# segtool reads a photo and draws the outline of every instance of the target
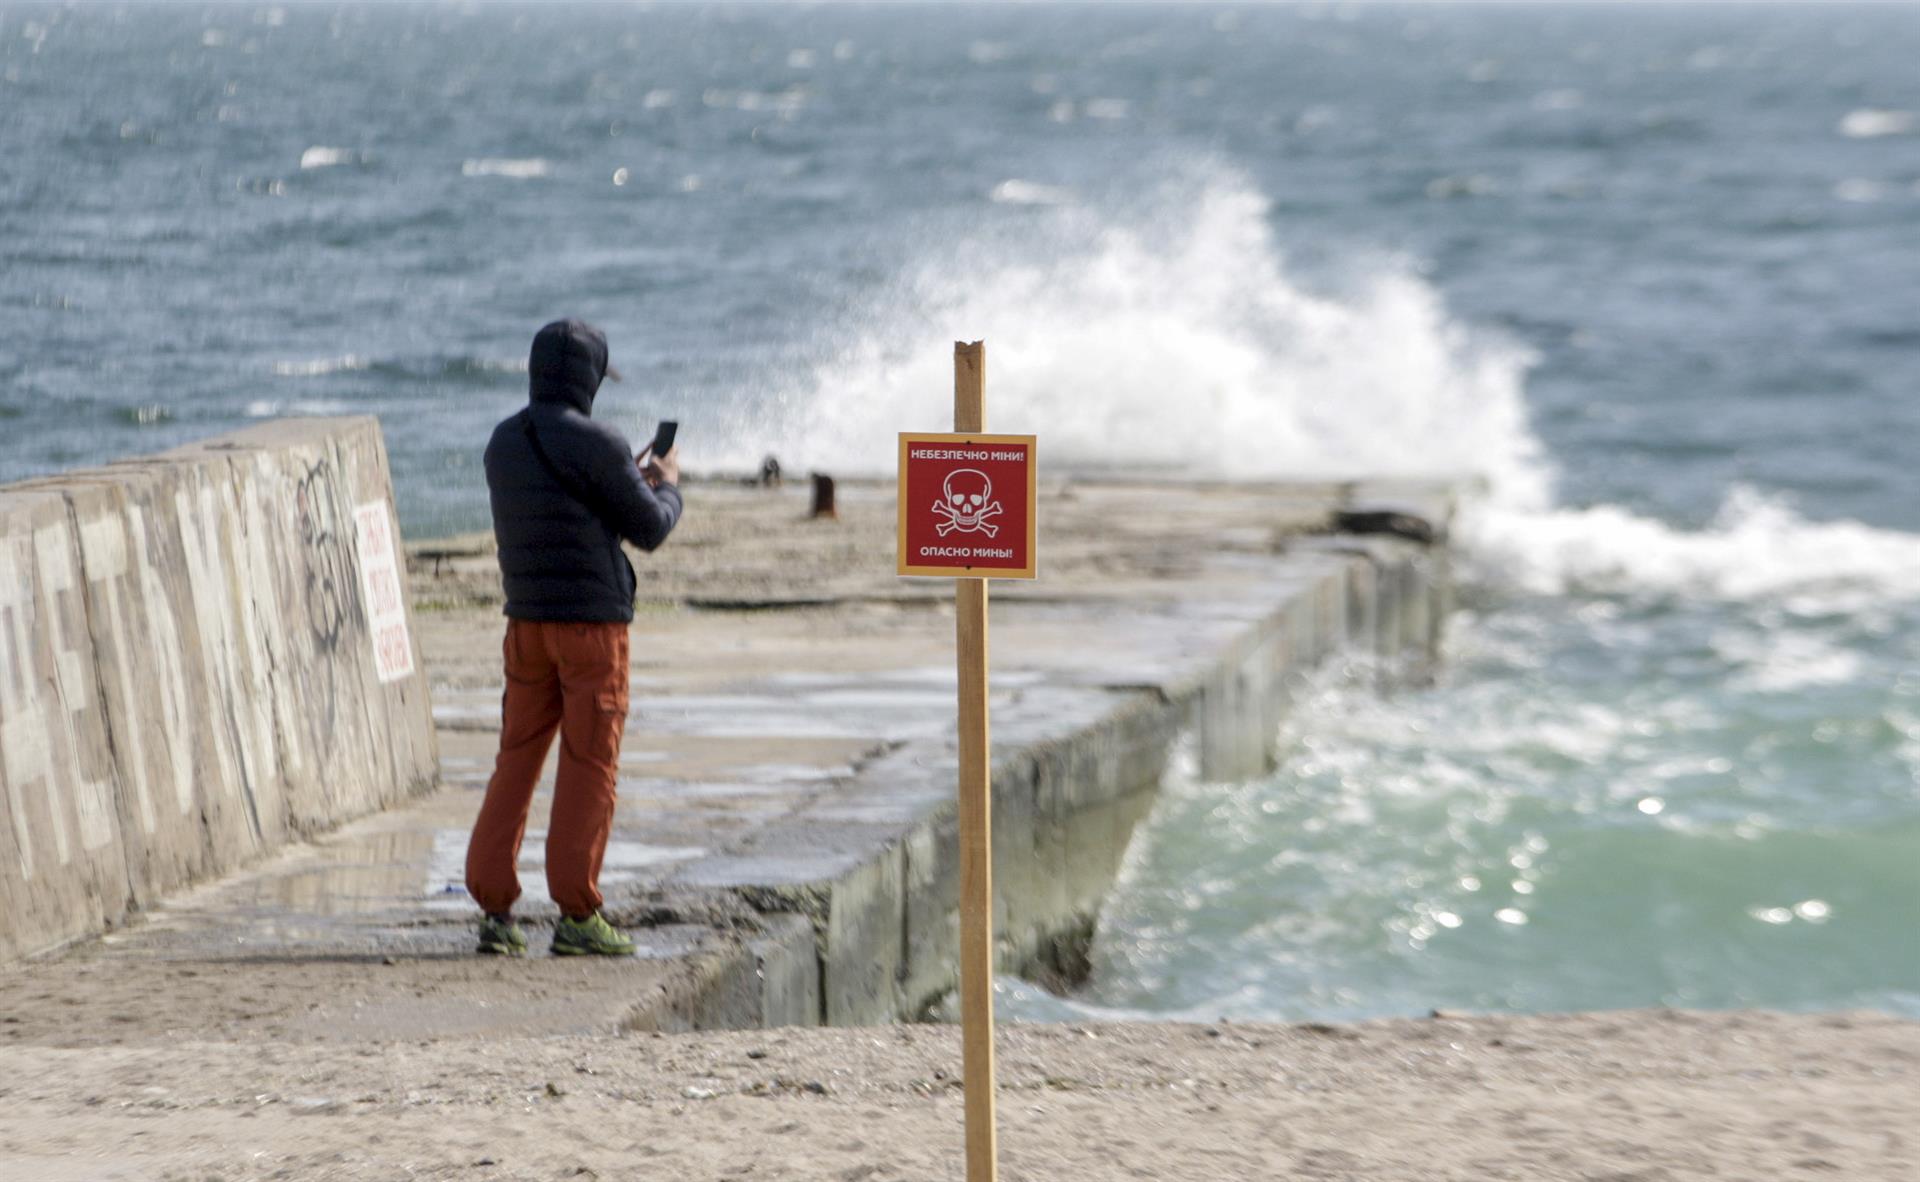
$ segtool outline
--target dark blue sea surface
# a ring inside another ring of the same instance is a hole
[[[1487,487],[1460,524],[1467,603],[1441,685],[1381,701],[1331,676],[1294,712],[1274,777],[1226,786],[1175,776],[1101,925],[1093,984],[1071,1003],[1025,997],[1025,1011],[1355,1016],[1445,1004],[1529,1010],[1666,1003],[1920,1009],[1920,643],[1920,6],[1008,5],[1004,6],[0,5],[0,481],[111,459],[282,414],[376,412],[385,424],[406,531],[416,536],[485,527],[478,455],[490,425],[524,398],[526,344],[540,322],[571,313],[602,323],[627,379],[602,407],[634,437],[675,416],[691,468],[746,470],[771,451],[796,470],[886,472],[893,432],[943,421],[949,341],[989,340],[994,425],[1044,434],[1049,464],[1117,467],[1176,455],[1204,475],[1480,474]]]

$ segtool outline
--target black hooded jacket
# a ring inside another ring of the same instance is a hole
[[[665,540],[681,515],[682,499],[675,486],[650,487],[637,467],[628,441],[614,427],[590,418],[592,403],[608,367],[605,335],[585,323],[568,319],[544,326],[534,340],[530,360],[530,404],[495,427],[484,459],[508,618],[534,621],[627,622],[632,619],[636,577],[620,545],[622,539],[650,552]],[[528,432],[529,421],[548,463],[543,463]]]

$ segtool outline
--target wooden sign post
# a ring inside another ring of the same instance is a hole
[[[994,1106],[993,972],[994,966],[988,658],[988,577],[1036,578],[1037,480],[1034,437],[984,435],[984,342],[955,343],[954,434],[904,434],[900,436],[898,574],[956,578],[956,632],[958,675],[958,773],[960,964],[967,1182],[993,1182],[997,1175]]]

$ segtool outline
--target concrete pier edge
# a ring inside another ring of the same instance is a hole
[[[0,488],[0,955],[0,963],[101,934],[178,888],[235,870],[286,844],[423,793],[438,779],[436,738],[399,541],[384,443],[376,419],[361,417],[275,421],[168,452]]]
[[[1341,533],[1295,539],[1265,609],[1163,680],[1081,687],[1044,685],[1016,691],[995,708],[993,790],[997,960],[1000,970],[1064,987],[1084,976],[1088,941],[1138,822],[1149,812],[1168,763],[1182,743],[1190,744],[1202,779],[1230,781],[1270,769],[1276,735],[1295,688],[1322,662],[1337,655],[1360,656],[1391,679],[1423,680],[1437,661],[1452,593],[1445,535],[1454,509],[1451,489],[1441,489],[1390,517],[1425,522],[1425,535]],[[743,905],[758,931],[665,994],[635,1001],[622,1026],[642,1030],[749,1028],[796,1024],[861,1025],[926,1019],[957,986],[957,834],[952,737],[901,743],[755,839],[752,850],[720,850],[672,872],[655,897],[726,895]]]

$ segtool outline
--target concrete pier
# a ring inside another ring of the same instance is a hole
[[[384,448],[377,422],[363,418],[272,423],[165,454],[0,489],[0,962],[112,929],[181,887],[239,869],[289,842],[411,798],[432,786],[438,764],[423,663],[411,628]]]
[[[44,972],[86,977],[110,992],[129,975],[165,982],[170,1019],[221,1037],[334,1040],[883,1022],[922,1016],[955,986],[954,691],[951,585],[893,578],[891,488],[842,480],[839,521],[807,521],[806,491],[693,484],[686,523],[658,555],[635,557],[642,581],[620,807],[603,881],[612,918],[634,928],[643,950],[632,962],[484,961],[471,957],[473,907],[459,888],[465,840],[496,745],[500,689],[498,587],[487,538],[450,539],[415,547],[415,624],[431,678],[444,788],[414,803],[378,812],[227,879],[162,901],[141,925],[47,964],[19,966],[21,990]],[[997,588],[994,608],[995,864],[1000,967],[1059,985],[1076,980],[1101,902],[1173,753],[1189,749],[1204,777],[1227,779],[1261,771],[1295,683],[1323,662],[1359,657],[1414,677],[1434,658],[1449,592],[1444,535],[1452,494],[1439,486],[1255,485],[1158,487],[1058,479],[1042,488],[1042,580]],[[554,911],[541,882],[542,792],[523,855],[521,907],[539,953]],[[145,1006],[138,1022],[168,1020]]]

